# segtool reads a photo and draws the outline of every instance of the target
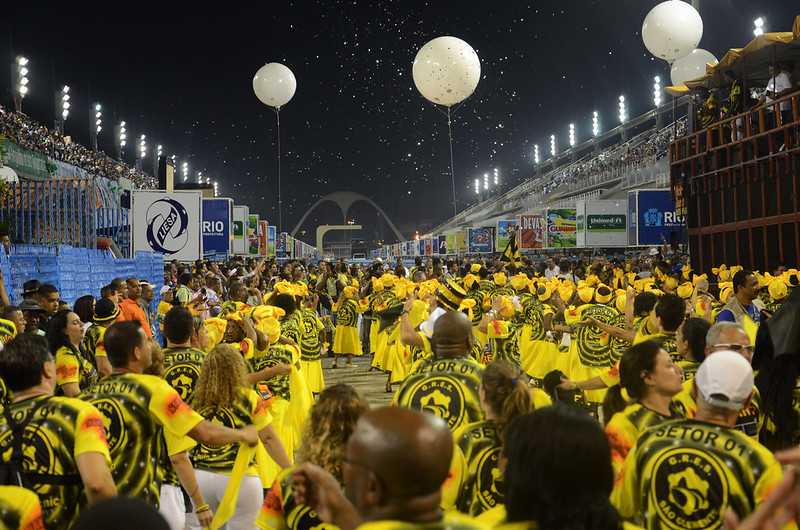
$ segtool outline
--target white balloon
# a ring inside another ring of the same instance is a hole
[[[253,89],[256,95],[261,102],[269,106],[280,108],[291,100],[296,90],[296,80],[294,75],[290,69],[284,65],[279,63],[267,63],[258,70],[253,79]]]
[[[711,53],[702,49],[695,49],[685,56],[675,60],[671,67],[671,72],[670,72],[672,84],[676,86],[681,86],[687,81],[698,78],[706,74],[706,63],[713,63],[718,62],[716,57]]]
[[[698,12],[688,3],[681,0],[668,0],[655,6],[646,16],[642,26],[642,39],[647,49],[655,56],[671,62],[686,55],[696,48],[702,38],[703,30],[703,22]]]
[[[462,101],[471,95],[477,86],[480,78],[480,61],[474,49],[464,41],[458,38],[450,36],[443,36],[430,41],[421,48],[415,58],[412,70],[414,83],[422,96],[434,103],[441,104],[449,107]]]

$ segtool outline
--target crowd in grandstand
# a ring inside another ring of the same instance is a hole
[[[22,113],[12,111],[0,106],[0,135],[18,144],[21,148],[34,151],[85,170],[91,175],[105,177],[116,181],[121,177],[128,178],[139,188],[147,189],[156,187],[156,180],[152,175],[131,167],[124,162],[107,156],[102,152],[96,152],[88,149],[55,131],[49,129]]]
[[[675,528],[718,527],[749,517],[747,524],[766,519],[789,523],[796,513],[795,471],[783,472],[779,462],[798,462],[800,409],[794,396],[800,365],[792,330],[797,328],[793,291],[800,282],[800,273],[780,263],[762,273],[721,265],[711,278],[693,273],[684,256],[665,248],[621,258],[552,256],[538,263],[509,254],[498,260],[420,258],[368,265],[267,259],[165,264],[163,286],[122,278],[67,305],[55,286],[28,280],[20,306],[9,306],[7,293],[0,288],[0,369],[3,415],[0,419],[0,518],[11,528],[99,528],[131,524],[130,528],[309,528],[325,522],[343,528],[491,528],[509,524],[524,528]],[[347,385],[325,386],[328,370],[369,370],[386,373],[386,392],[394,392],[393,407],[371,411],[361,392]]]

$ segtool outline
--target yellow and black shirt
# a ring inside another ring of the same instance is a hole
[[[84,352],[88,361],[97,369],[97,365],[96,356],[108,357],[107,356],[103,342],[105,332],[107,328],[93,323],[86,331],[83,342]]]
[[[393,404],[433,414],[445,420],[452,431],[463,425],[484,420],[478,392],[482,380],[483,366],[470,358],[427,359],[414,366],[395,394]]]
[[[21,487],[13,486],[0,486],[0,528],[11,530],[41,530],[45,529],[42,510],[36,493]]]
[[[162,429],[166,429],[171,435],[180,438],[186,435],[204,419],[190,408],[167,382],[155,376],[129,373],[108,375],[86,390],[80,397],[94,405],[103,414],[112,462],[111,471],[119,494],[138,498],[154,506],[159,506],[159,486],[158,479],[162,474]]]
[[[642,433],[626,459],[611,496],[612,501],[622,517],[629,519],[639,514],[643,516],[647,529],[704,528],[721,528],[723,512],[730,507],[741,520],[753,511],[783,479],[780,465],[769,450],[736,430],[695,420],[685,420],[664,423]]]
[[[605,426],[605,431],[611,451],[611,457],[615,475],[618,475],[625,459],[641,433],[645,430],[667,421],[684,418],[677,406],[673,403],[670,407],[671,416],[664,416],[657,412],[647,408],[638,402],[627,406],[624,410],[614,414]]]
[[[278,475],[265,497],[257,519],[254,525],[263,530],[338,530],[337,526],[322,522],[312,508],[306,505],[298,503],[295,497],[295,489],[291,484],[292,473],[296,467],[292,466],[281,471]]]
[[[596,327],[587,325],[577,328],[576,332],[570,343],[570,354],[576,354],[582,365],[597,368],[610,367],[614,364],[611,357],[611,338],[609,334]],[[585,304],[565,311],[565,317],[567,324],[571,325],[578,321],[585,320],[590,317],[608,325],[619,313],[616,309],[600,304]]]
[[[320,359],[320,351],[319,332],[324,329],[324,325],[315,312],[309,309],[303,309],[299,312],[302,324],[301,331],[301,341],[298,343],[301,349],[301,361],[315,361]]]
[[[302,322],[299,310],[295,312],[291,315],[280,320],[281,335],[285,338],[289,339],[300,345],[302,341],[301,338]]]
[[[516,366],[520,366],[520,358],[519,331],[522,327],[513,321],[499,320],[492,320],[487,327],[487,336],[490,340],[490,355],[484,354],[482,361],[484,365],[494,360],[503,360]]]
[[[366,302],[357,301],[352,299],[343,299],[333,305],[333,309],[336,313],[337,317],[337,326],[346,326],[353,327],[357,326],[358,314],[367,310],[367,306]]]
[[[239,400],[232,407],[205,407],[198,411],[207,421],[234,429],[238,429],[248,425],[254,425],[258,432],[271,423],[272,419],[264,404],[263,400],[252,389],[243,389]],[[211,446],[201,443],[194,448],[193,456],[194,468],[217,473],[228,474],[232,471],[239,447],[239,443],[220,446]],[[258,472],[254,456],[245,473],[246,475],[257,476]]]
[[[275,343],[270,345],[266,351],[256,351],[248,362],[251,374],[271,368],[279,364],[294,364],[297,350],[294,346]],[[267,380],[256,383],[255,389],[265,400],[269,400],[269,396],[273,395],[289,401],[291,398],[289,375],[277,375]]]
[[[110,462],[103,417],[94,406],[74,398],[47,396],[38,396],[8,405],[8,410],[15,423],[22,423],[31,417],[25,428],[23,447],[24,460],[23,467],[34,492],[38,495],[47,528],[69,528],[73,526],[81,509],[88,505],[76,461],[78,455],[94,452],[102,454],[106,461]],[[4,415],[0,415],[0,452],[4,461],[8,461],[12,452],[12,431]]]
[[[488,420],[465,425],[453,433],[455,448],[450,476],[452,481],[452,492],[456,494],[455,506],[460,512],[475,516],[504,503],[504,482],[498,466],[502,443],[498,436],[493,422]],[[442,491],[449,491],[447,481]],[[443,495],[443,506],[447,509],[446,499]]]
[[[97,371],[94,366],[77,351],[62,345],[57,351],[55,360],[56,364],[57,384],[59,388],[56,389],[57,394],[61,394],[60,386],[70,383],[77,383],[82,391],[97,380]]]
[[[165,371],[164,378],[176,391],[184,402],[189,402],[200,374],[205,358],[205,352],[191,347],[180,347],[178,348],[166,348],[163,350]]]

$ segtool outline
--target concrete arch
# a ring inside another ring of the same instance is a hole
[[[304,222],[313,210],[322,203],[328,201],[336,203],[342,211],[344,221],[346,222],[347,213],[352,204],[358,201],[365,201],[375,208],[385,219],[398,238],[399,243],[405,241],[405,238],[386,214],[376,203],[369,198],[359,193],[347,191],[340,191],[326,195],[313,204],[300,220],[290,234],[294,237]]]

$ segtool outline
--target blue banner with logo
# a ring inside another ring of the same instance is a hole
[[[675,212],[675,203],[670,199],[670,190],[638,190],[637,217],[638,245],[662,245],[662,235],[667,241],[671,241],[671,232],[675,231],[678,241],[682,243],[685,222],[683,216],[678,216]]]
[[[439,249],[438,253],[443,256],[448,254],[447,241],[447,236],[445,235],[442,235],[438,236],[438,245]]]
[[[494,228],[469,228],[467,236],[469,253],[490,253],[493,251],[494,235]]]
[[[204,199],[202,205],[202,220],[201,227],[202,233],[204,254],[213,253],[218,256],[223,255],[227,256],[229,248],[231,224],[230,215],[230,199]]]

